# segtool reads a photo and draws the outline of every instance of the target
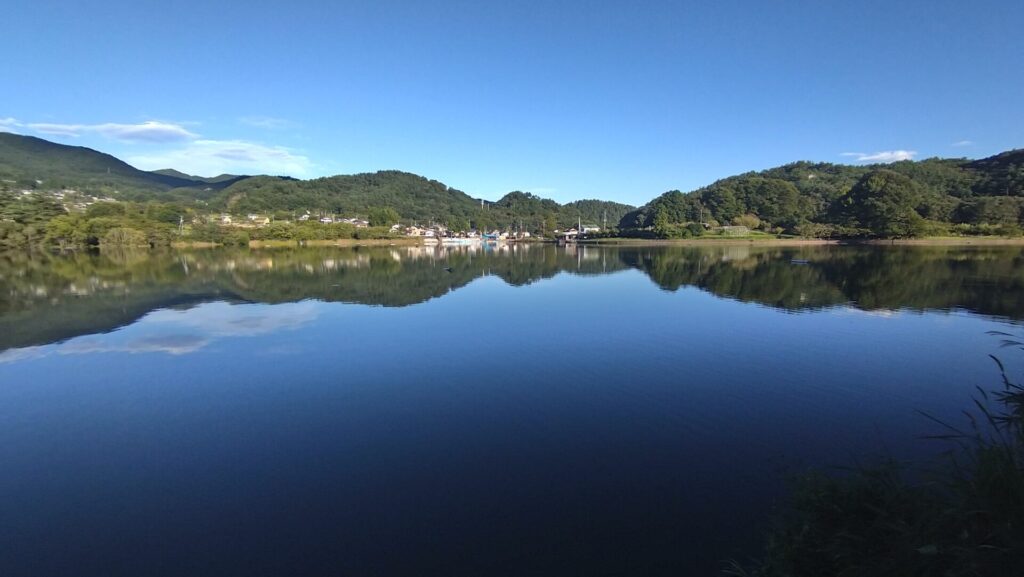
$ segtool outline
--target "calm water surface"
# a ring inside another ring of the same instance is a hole
[[[995,387],[998,375],[988,354],[1001,352],[991,330],[1016,332],[1024,315],[1024,252],[1019,248],[816,247],[594,248],[518,247],[487,251],[386,248],[53,256],[0,256],[0,575],[712,575],[725,557],[756,554],[772,508],[783,493],[786,477],[809,466],[843,465],[881,455],[917,461],[946,448],[917,437],[935,430],[915,409],[957,421],[976,385]]]

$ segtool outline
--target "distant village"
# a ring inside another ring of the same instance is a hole
[[[389,226],[392,234],[422,238],[427,245],[434,240],[463,239],[470,240],[523,240],[539,238],[525,230],[500,230],[480,231],[475,229],[465,230],[449,230],[445,225],[437,223],[420,224],[415,222],[409,225],[395,224]],[[23,195],[44,194],[60,202],[68,212],[85,212],[91,204],[106,202],[121,202],[115,198],[97,196],[71,189],[52,191],[26,190],[17,191]],[[265,214],[251,213],[244,216],[222,213],[210,215],[197,215],[192,218],[191,225],[213,222],[225,227],[244,229],[261,228],[276,221],[273,217]],[[306,210],[290,219],[277,219],[278,222],[320,223],[325,225],[344,224],[357,228],[370,228],[370,221],[364,218],[312,213]],[[595,224],[581,223],[574,227],[550,231],[553,237],[563,240],[572,240],[587,235],[601,232],[601,227]]]
[[[410,225],[394,224],[390,226],[391,233],[411,237],[420,237],[429,243],[431,239],[441,239],[522,240],[535,238],[528,230],[503,230],[479,231],[475,229],[465,230],[451,230],[443,224],[433,223],[421,225],[415,223]],[[242,218],[228,214],[220,214],[219,221],[220,225],[238,228],[257,228],[269,225],[273,220],[270,216],[251,213]],[[307,211],[294,219],[298,222],[318,222],[326,225],[335,224],[345,224],[358,228],[367,228],[371,225],[367,219],[337,216],[316,216]],[[574,238],[580,235],[586,235],[600,232],[602,228],[593,224],[583,224],[577,227],[553,231],[554,236],[561,238]]]

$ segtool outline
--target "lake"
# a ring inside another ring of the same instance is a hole
[[[881,457],[920,462],[949,447],[920,436],[938,431],[917,410],[960,423],[976,386],[997,387],[999,374],[989,354],[1001,354],[1015,371],[1020,364],[989,330],[1020,334],[1024,311],[1024,250],[1020,247],[758,247],[740,244],[702,247],[568,247],[517,245],[495,249],[396,247],[45,255],[0,254],[0,575],[668,575],[713,574],[725,558],[755,555],[789,477],[812,467],[844,466]]]

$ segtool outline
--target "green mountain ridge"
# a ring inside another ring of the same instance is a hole
[[[865,231],[884,236],[914,236],[936,223],[1012,227],[1018,227],[1024,220],[1024,149],[1014,149],[980,160],[931,158],[918,161],[902,161],[888,164],[848,165],[802,161],[760,171],[731,176],[690,192],[669,191],[624,216],[618,225],[624,229],[653,229],[671,237],[674,227],[687,223],[743,224],[768,230],[783,230],[808,236],[855,235]],[[897,227],[891,230],[875,230],[884,222]]]
[[[222,174],[212,177],[204,177],[186,174],[172,168],[168,168],[151,171],[151,173],[179,178],[185,180],[215,184],[230,181],[235,181],[249,177],[244,175]]]
[[[435,180],[396,169],[302,180],[287,177],[230,175],[198,177],[172,169],[143,172],[112,156],[86,148],[63,145],[32,137],[0,132],[0,192],[24,188],[47,190],[71,189],[124,201],[173,203],[178,211],[247,213],[265,213],[287,221],[306,213],[367,217],[372,211],[389,208],[405,223],[442,223],[456,229],[512,228],[545,233],[579,223],[617,226],[626,233],[670,237],[702,235],[709,226],[735,224],[769,232],[821,237],[881,236],[894,237],[946,234],[1018,234],[1024,219],[1024,149],[1011,150],[980,160],[931,158],[887,164],[853,165],[801,161],[759,171],[730,176],[690,192],[668,191],[638,209],[622,203],[588,199],[561,204],[528,192],[514,191],[491,203]]]
[[[88,148],[62,145],[39,138],[0,132],[0,177],[33,187],[41,180],[46,187],[59,188],[82,187],[102,192],[111,193],[121,188],[131,189],[164,190],[177,187],[196,186],[195,181],[168,174],[151,173],[137,169],[111,155],[99,152]]]
[[[304,212],[366,217],[372,209],[386,207],[394,209],[403,220],[423,224],[434,222],[455,225],[459,228],[521,227],[526,230],[552,229],[579,221],[617,223],[633,206],[620,203],[592,200],[579,200],[564,205],[526,193],[513,192],[495,202],[482,200],[435,180],[403,171],[393,170],[301,180],[276,176],[252,176],[224,174],[213,177],[195,176],[170,168],[148,172],[139,170],[110,155],[86,148],[62,145],[34,137],[3,133],[0,137],[0,180],[6,181],[6,189],[21,188],[48,190],[73,189],[98,196],[137,202],[170,202],[207,211],[225,211],[237,214],[264,213],[296,218]]]
[[[196,177],[171,169],[149,172],[138,169],[111,155],[88,148],[58,144],[40,138],[0,132],[0,181],[19,189],[72,190],[101,197],[130,201],[205,201],[213,192],[250,177],[247,176],[223,175],[211,178]]]

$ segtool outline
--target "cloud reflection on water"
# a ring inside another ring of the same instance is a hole
[[[162,309],[151,312],[132,325],[109,333],[77,337],[58,344],[10,349],[0,353],[0,363],[8,363],[49,356],[53,354],[64,355],[107,353],[161,353],[173,355],[182,355],[196,352],[219,340],[242,337],[252,337],[299,328],[315,320],[319,314],[316,304],[309,300],[275,305],[257,304],[232,304],[224,302],[206,303],[186,309]]]

